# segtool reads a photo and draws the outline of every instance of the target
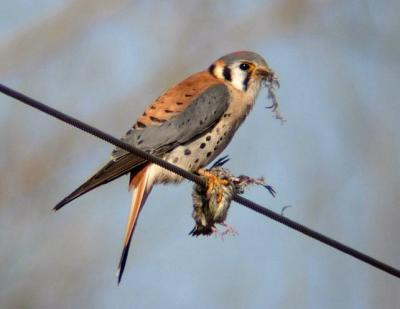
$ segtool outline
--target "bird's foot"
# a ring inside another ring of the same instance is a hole
[[[216,188],[217,194],[217,203],[221,202],[223,198],[223,186],[227,186],[230,182],[226,179],[222,179],[216,176],[212,173],[210,171],[199,168],[197,172],[199,175],[205,177],[206,181],[206,189],[207,187],[206,194],[209,198]]]
[[[212,233],[210,234],[215,236],[215,238],[219,238],[220,240],[224,241],[224,233],[219,232],[217,228],[216,228],[214,224],[211,228],[212,232]]]
[[[236,185],[238,189],[238,193],[241,194],[243,193],[246,186],[254,184],[257,185],[261,185],[268,190],[270,194],[274,197],[276,196],[276,192],[274,188],[270,185],[266,183],[265,179],[263,177],[259,178],[255,178],[244,175],[240,175],[240,176],[234,178],[233,181]]]
[[[221,223],[221,225],[225,227],[225,229],[222,233],[221,232],[222,236],[228,235],[235,236],[239,235],[238,231],[231,225],[225,224],[226,223]]]

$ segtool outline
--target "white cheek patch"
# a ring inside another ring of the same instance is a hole
[[[244,71],[237,67],[231,69],[231,77],[232,81],[231,82],[234,87],[239,90],[243,91],[246,89],[244,89],[245,87],[244,82],[247,77],[248,72]]]
[[[223,67],[221,66],[216,66],[214,69],[213,73],[216,77],[220,79],[224,79],[223,74]]]

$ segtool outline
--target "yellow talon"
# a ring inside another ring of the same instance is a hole
[[[208,197],[210,196],[215,187],[217,187],[217,203],[221,203],[223,196],[223,190],[222,186],[225,186],[229,184],[229,180],[219,178],[212,173],[206,170],[202,169],[198,169],[198,174],[206,178],[207,188],[207,189],[206,193]]]

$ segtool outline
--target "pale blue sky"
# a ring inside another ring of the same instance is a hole
[[[228,167],[235,173],[266,177],[279,193],[275,200],[262,188],[250,188],[245,196],[278,212],[285,205],[294,205],[285,212],[288,217],[395,266],[400,268],[399,221],[400,152],[398,91],[400,76],[399,4],[395,1],[268,1],[201,2],[115,1],[76,1],[4,1],[0,15],[0,81],[118,136],[123,134],[147,105],[165,89],[192,73],[203,69],[225,53],[240,49],[254,50],[263,55],[280,78],[281,88],[277,93],[282,112],[288,121],[282,126],[267,109],[267,93],[261,93],[254,110],[224,153],[231,157]],[[213,238],[191,238],[186,234],[192,229],[190,184],[156,188],[147,202],[137,227],[122,284],[118,288],[114,276],[121,249],[130,198],[125,177],[86,195],[56,214],[49,210],[105,162],[112,147],[0,95],[0,171],[5,177],[1,180],[0,235],[0,307],[5,308],[282,308],[392,308],[400,306],[398,280],[236,204],[230,209],[228,222],[238,229],[240,236],[221,241]]]

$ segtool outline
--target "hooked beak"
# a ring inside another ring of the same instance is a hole
[[[280,86],[278,79],[278,78],[276,75],[270,68],[266,67],[260,67],[256,69],[256,74],[261,77],[262,80],[270,84],[279,88]]]

